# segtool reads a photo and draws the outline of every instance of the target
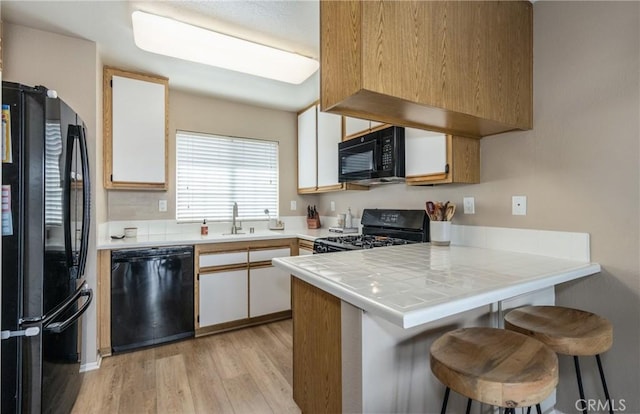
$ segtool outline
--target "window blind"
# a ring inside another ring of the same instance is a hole
[[[63,191],[61,177],[61,165],[63,145],[62,144],[61,127],[59,122],[46,122],[45,127],[45,139],[46,143],[45,148],[45,223],[49,226],[62,225],[63,218],[62,216]]]
[[[263,210],[268,209],[271,217],[278,216],[278,142],[271,141],[178,131],[176,137],[176,219],[180,221],[230,221],[232,217],[232,207],[234,202],[238,202],[238,219],[243,220],[253,220],[268,219]]]

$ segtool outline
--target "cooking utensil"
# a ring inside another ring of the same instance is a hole
[[[455,204],[451,204],[449,205],[448,205],[445,213],[445,217],[446,221],[451,221],[451,220],[455,213],[456,207],[456,205]]]
[[[426,204],[426,211],[431,221],[437,221],[435,206],[433,202],[431,201],[427,201]]]

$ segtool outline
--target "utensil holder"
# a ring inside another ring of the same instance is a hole
[[[321,226],[319,216],[316,216],[312,218],[307,218],[307,225],[308,229],[319,229]]]
[[[449,246],[451,238],[451,221],[430,221],[430,240],[433,245],[440,246]]]

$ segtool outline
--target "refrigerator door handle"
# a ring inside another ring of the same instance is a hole
[[[72,324],[76,322],[84,313],[87,309],[91,303],[93,298],[93,290],[85,286],[80,293],[79,297],[77,299],[81,297],[86,296],[87,298],[81,307],[68,318],[66,320],[59,322],[54,322],[43,325],[43,329],[49,332],[58,333],[62,332],[66,329]]]
[[[91,212],[90,209],[91,207],[90,176],[88,154],[85,131],[82,124],[78,126],[82,168],[83,180],[83,204],[82,209],[83,215],[81,231],[81,243],[78,264],[78,273],[77,277],[81,278],[84,273],[87,258],[89,238]]]
[[[43,326],[49,324],[52,320],[56,318],[65,311],[76,302],[82,296],[86,296],[86,293],[82,293],[87,290],[91,291],[86,283],[75,291],[73,295],[69,296],[65,301],[61,303],[53,309],[51,311],[48,315],[45,315],[37,317],[28,317],[19,319],[20,326],[24,326],[34,324],[42,323]]]

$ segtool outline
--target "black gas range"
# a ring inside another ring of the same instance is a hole
[[[425,210],[400,210],[378,209],[364,209],[361,221],[362,229],[362,235],[351,235],[321,238],[316,239],[314,243],[314,253],[323,253],[398,245],[429,241],[429,220]]]

